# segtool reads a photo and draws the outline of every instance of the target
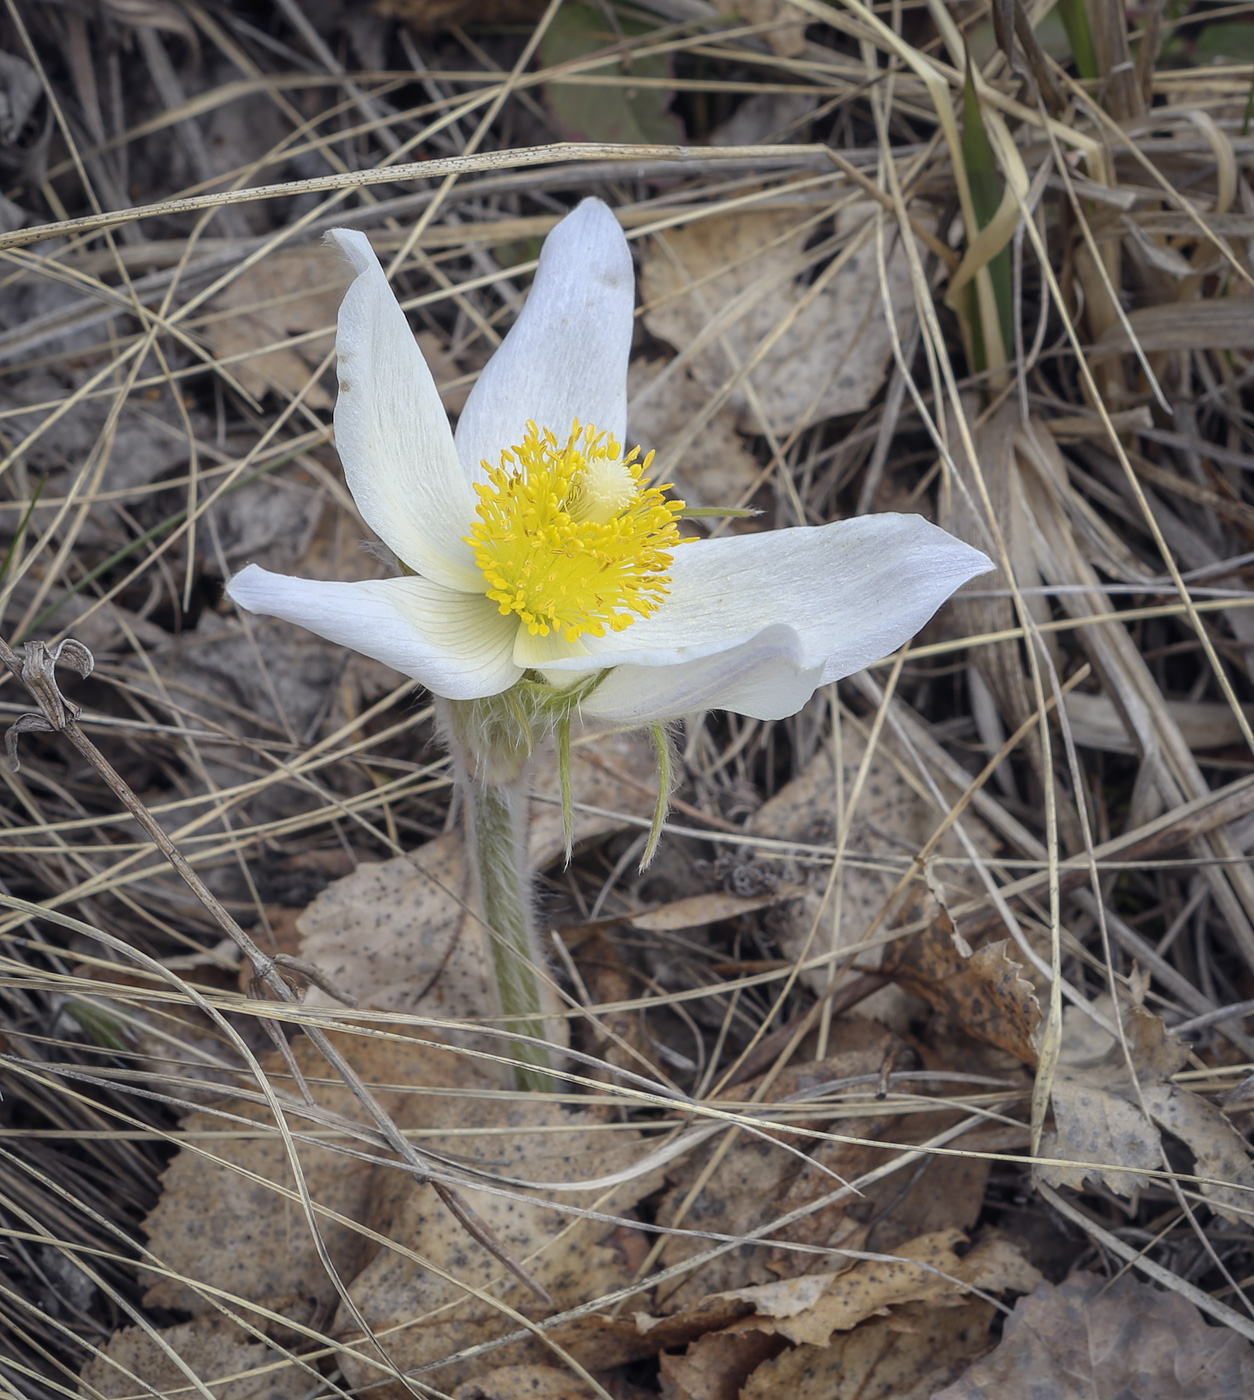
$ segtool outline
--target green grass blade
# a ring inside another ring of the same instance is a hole
[[[1084,0],[1058,0],[1057,8],[1068,38],[1078,73],[1081,79],[1096,80],[1100,75]]]
[[[968,53],[967,74],[964,86],[964,119],[962,137],[963,158],[978,228],[968,233],[968,244],[977,231],[991,222],[999,209],[1002,198],[1002,181],[984,123],[977,94],[971,76],[971,61]],[[1007,352],[1014,343],[1013,324],[1013,285],[1009,248],[1004,248],[987,263],[1004,348]],[[970,285],[972,337],[976,371],[1001,367],[990,363],[977,301],[979,294],[978,284],[974,279]]]

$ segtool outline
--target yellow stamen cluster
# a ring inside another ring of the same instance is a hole
[[[498,603],[501,614],[516,613],[533,636],[555,633],[571,643],[584,633],[602,637],[654,612],[669,591],[671,551],[682,542],[675,524],[684,503],[664,498],[665,487],[654,487],[645,476],[654,454],[639,462],[639,448],[625,456],[613,436],[576,422],[566,444],[530,421],[523,442],[503,452],[498,468],[485,463],[489,482],[476,484],[478,517],[467,540],[487,583],[487,596]]]

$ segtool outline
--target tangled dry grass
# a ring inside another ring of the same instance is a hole
[[[911,1395],[1004,1394],[972,1362],[1015,1338],[1012,1299],[1127,1270],[1163,1295],[1112,1291],[1113,1329],[1207,1351],[1254,1341],[1247,1078],[1254,1072],[1253,467],[1254,46],[1248,6],[1001,3],[643,0],[638,4],[396,0],[377,6],[134,0],[36,5],[10,0],[0,19],[0,633],[10,645],[78,639],[95,668],[65,691],[83,710],[73,736],[26,732],[0,809],[0,1391],[23,1396],[424,1394]],[[911,646],[779,724],[698,715],[679,734],[684,773],[659,862],[635,873],[654,782],[647,751],[623,736],[580,748],[578,856],[563,870],[552,789],[538,793],[536,846],[575,1056],[566,1092],[519,1101],[499,1079],[447,776],[422,693],[382,666],[229,607],[221,583],[244,562],[344,580],[378,573],[332,447],[331,331],[344,277],[319,240],[334,225],[364,228],[393,278],[452,413],[519,308],[541,239],[574,199],[594,191],[613,205],[637,251],[641,292],[630,423],[687,500],[759,510],[734,530],[812,524],[872,510],[921,510],[999,561]],[[420,1152],[440,1190],[473,1203],[552,1300],[545,1306],[398,1170],[398,1142]],[[345,1087],[320,1047],[334,1049],[390,1128]],[[7,674],[0,712],[14,722],[33,703]]]

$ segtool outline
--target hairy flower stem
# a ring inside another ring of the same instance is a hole
[[[474,868],[492,949],[499,1012],[506,1018],[509,1030],[544,1041],[551,1041],[553,1028],[546,1021],[556,1002],[542,974],[546,962],[534,917],[533,875],[527,846],[529,781],[535,748],[557,729],[569,741],[569,713],[591,686],[557,692],[543,685],[516,686],[502,694],[475,701],[436,700],[439,731],[453,756],[456,784],[465,801]],[[546,1045],[513,1044],[519,1088],[551,1090],[552,1052]]]
[[[489,927],[500,1008],[511,1030],[543,1041],[547,1037],[543,1014],[543,987],[537,969],[544,964],[532,909],[531,875],[526,850],[528,792],[524,776],[511,783],[498,785],[470,779],[465,785],[474,860],[486,922]],[[552,1090],[552,1058],[547,1044],[512,1043],[518,1085],[521,1090]]]

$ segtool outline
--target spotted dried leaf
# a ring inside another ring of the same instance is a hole
[[[1247,1139],[1237,1130],[1219,1107],[1178,1085],[1158,1084],[1145,1090],[1146,1103],[1152,1118],[1160,1127],[1183,1141],[1194,1155],[1193,1174],[1206,1179],[1200,1189],[1215,1211],[1234,1224],[1249,1225],[1254,1218],[1254,1168]]]
[[[195,1396],[197,1392],[188,1375],[207,1385],[215,1400],[296,1400],[320,1384],[317,1367],[299,1363],[220,1316],[204,1316],[189,1322],[150,1331],[137,1326],[118,1330],[82,1370],[79,1393],[94,1400],[117,1400],[142,1394]]]
[[[1036,1170],[1048,1184],[1078,1187],[1094,1180],[1125,1196],[1149,1184],[1148,1173],[1165,1167],[1160,1131],[1167,1131],[1182,1140],[1195,1155],[1194,1173],[1212,1179],[1201,1187],[1215,1209],[1233,1222],[1249,1222],[1254,1174],[1249,1147],[1218,1107],[1170,1079],[1188,1061],[1189,1047],[1170,1034],[1162,1020],[1140,1007],[1130,1006],[1123,1015],[1126,1050],[1109,1034],[1094,1031],[1070,1016],[1064,1023],[1063,1056],[1051,1088],[1055,1127],[1042,1143],[1042,1156],[1056,1160],[1041,1163]]]
[[[1147,1173],[1163,1166],[1159,1134],[1143,1112],[1132,1088],[1132,1077],[1117,1038],[1071,1008],[1065,1018],[1060,1060],[1051,1088],[1055,1127],[1042,1141],[1041,1156],[1057,1160],[1041,1163],[1037,1169],[1046,1183],[1081,1188],[1087,1180],[1097,1181],[1125,1196],[1148,1185]],[[1132,1064],[1144,1089],[1161,1079],[1163,1070],[1176,1069],[1162,1022],[1137,1008],[1129,1008],[1124,1029]],[[1108,1015],[1116,1014],[1108,999],[1101,1007]],[[1175,1050],[1188,1052],[1175,1041]],[[1157,1030],[1146,1022],[1158,1021]]]
[[[192,1286],[193,1281],[255,1303],[291,1295],[311,1296],[326,1308],[339,1296],[323,1265],[295,1189],[291,1163],[267,1104],[231,1097],[212,1110],[192,1112],[181,1126],[188,1141],[162,1174],[162,1196],[144,1223],[154,1261],[167,1272],[143,1271],[147,1305],[182,1309],[197,1316],[214,1311],[211,1296]],[[481,1082],[471,1065],[451,1051],[410,1039],[335,1032],[332,1038],[395,1121],[404,1127],[414,1113],[431,1115],[423,1095],[452,1087],[466,1088]],[[327,1213],[315,1216],[330,1263],[343,1278],[352,1278],[372,1251],[360,1229],[379,1184],[373,1161],[344,1154],[333,1133],[296,1145],[296,1154],[310,1199]],[[302,1038],[292,1044],[297,1064],[310,1083],[316,1103],[347,1126],[371,1121],[364,1107],[336,1079],[312,1043]],[[283,1058],[272,1054],[262,1064],[278,1093],[292,1097],[294,1089]],[[288,1121],[294,1133],[310,1132],[323,1125],[292,1112]]]
[[[454,831],[390,861],[360,865],[355,872],[327,886],[296,921],[303,936],[301,956],[319,966],[336,986],[375,1008],[455,1020],[491,1015],[494,999],[490,953],[481,921],[474,915],[472,885],[463,835]],[[652,814],[657,779],[652,747],[644,736],[612,735],[574,749],[572,767],[576,842],[603,835],[623,825],[611,812],[646,818]],[[531,812],[530,847],[533,861],[541,869],[562,855],[564,843],[556,764],[541,763]],[[467,1032],[449,1030],[451,1040],[496,1052],[501,1044]],[[331,1006],[331,998],[312,988],[309,1003]]]
[[[929,927],[890,946],[881,969],[899,985],[924,1000],[972,1036],[1009,1053],[1026,1065],[1035,1065],[1038,1057],[1033,1038],[1042,1014],[1032,983],[1023,974],[1023,966],[1009,955],[1007,939],[988,944],[967,955],[957,946],[950,917],[939,908]]]
[[[304,404],[320,412],[332,407],[331,390],[314,375],[333,347],[336,315],[349,276],[331,250],[319,247],[273,253],[239,274],[211,303],[204,334],[242,388],[259,400],[272,390],[289,397],[304,392]]]
[[[841,1116],[838,1110],[817,1107],[802,1125],[840,1135],[847,1140],[814,1142],[788,1137],[793,1153],[769,1137],[740,1133],[687,1209],[686,1199],[703,1176],[717,1142],[693,1152],[671,1171],[672,1186],[658,1207],[658,1223],[734,1236],[757,1230],[779,1216],[841,1190],[843,1184],[873,1166],[881,1156],[875,1144],[880,1136],[895,1136],[901,1122],[890,1110],[871,1116]],[[700,1305],[705,1295],[768,1282],[778,1271],[797,1272],[815,1261],[780,1246],[780,1241],[859,1247],[865,1238],[860,1224],[845,1213],[851,1197],[816,1209],[782,1231],[771,1231],[771,1245],[751,1243],[725,1253],[659,1289],[658,1311],[675,1314]],[[907,1052],[903,1043],[884,1027],[863,1018],[834,1022],[828,1058],[789,1066],[773,1082],[766,1101],[777,1102],[813,1091],[827,1082],[876,1076],[886,1063]],[[677,1265],[709,1248],[705,1240],[676,1234],[667,1240],[660,1259],[665,1268]],[[726,1095],[731,1102],[750,1100],[756,1086],[752,1080]]]
[[[936,1396],[934,1400],[1020,1400],[1028,1376],[1034,1391],[1055,1400],[1241,1400],[1254,1392],[1254,1346],[1233,1331],[1209,1326],[1196,1306],[1176,1294],[1163,1292],[1126,1274],[1112,1281],[1079,1272],[1058,1286],[1042,1282],[1033,1294],[1018,1301],[996,1349]]]
[[[957,1307],[970,1297],[966,1284],[988,1292],[1031,1292],[1042,1278],[1009,1241],[994,1236],[959,1257],[954,1246],[966,1242],[959,1230],[945,1230],[911,1240],[893,1251],[893,1258],[861,1260],[845,1272],[809,1275],[733,1292],[729,1296],[753,1303],[756,1316],[739,1323],[777,1333],[792,1343],[826,1347],[835,1332],[849,1331],[870,1317],[904,1303],[921,1302]]]
[[[1041,1157],[1056,1160],[1042,1161],[1037,1169],[1046,1183],[1081,1188],[1087,1181],[1097,1181],[1116,1193],[1127,1196],[1149,1184],[1148,1172],[1163,1167],[1159,1135],[1140,1108],[1103,1084],[1060,1073],[1051,1088],[1055,1128],[1042,1142]]]
[[[796,211],[741,211],[713,216],[667,232],[645,247],[641,278],[645,324],[654,335],[691,355],[691,374],[708,393],[715,392],[787,321],[749,376],[752,395],[742,386],[731,396],[743,431],[761,433],[763,416],[776,433],[787,434],[831,416],[865,410],[881,385],[892,348],[883,314],[873,241],[864,241],[817,294],[806,284],[811,265],[805,251],[810,227]],[[912,314],[913,300],[905,253],[898,245],[887,250],[889,296],[899,320]],[[863,201],[838,215],[841,231],[856,237],[872,216],[872,205]]]
[[[996,1311],[991,1304],[976,1300],[953,1308],[911,1303],[894,1310],[889,1318],[869,1320],[824,1348],[804,1345],[792,1348],[755,1369],[740,1393],[740,1400],[776,1400],[783,1394],[794,1400],[927,1400],[988,1346],[988,1328]]]
[[[452,1400],[593,1400],[596,1393],[591,1387],[568,1372],[551,1366],[535,1365],[516,1365],[496,1368],[455,1389]]]
[[[567,1112],[563,1107],[512,1093],[455,1097],[442,1100],[439,1124],[421,1133],[425,1149],[473,1163],[501,1185],[497,1191],[462,1188],[465,1201],[553,1298],[551,1311],[465,1232],[439,1204],[431,1187],[395,1172],[376,1194],[369,1221],[387,1241],[351,1284],[352,1301],[380,1340],[391,1368],[434,1367],[425,1377],[445,1391],[481,1375],[485,1359],[442,1362],[468,1347],[489,1344],[517,1330],[519,1313],[533,1319],[589,1302],[630,1282],[647,1251],[646,1238],[628,1225],[577,1217],[557,1209],[563,1204],[621,1217],[658,1185],[657,1173],[632,1171],[648,1149],[636,1132],[607,1131],[601,1119]],[[338,1360],[351,1387],[371,1385],[378,1400],[402,1400],[411,1393],[403,1383],[386,1380],[370,1344],[362,1342],[351,1312],[342,1306],[332,1330],[344,1345]],[[489,1365],[537,1365],[552,1363],[553,1352],[533,1337],[491,1350]],[[558,1327],[546,1334],[584,1365],[605,1366],[605,1354],[585,1329]]]
[[[844,860],[835,882],[829,882],[828,866],[805,866],[799,873],[809,886],[803,897],[771,912],[768,923],[786,956],[815,955],[831,947],[855,943],[880,913],[896,887],[904,858],[921,851],[945,814],[906,779],[891,740],[881,736],[854,812]],[[752,834],[812,845],[830,845],[836,833],[835,764],[830,750],[825,745],[795,778],[759,809],[747,825]],[[841,728],[843,791],[849,801],[866,746],[856,727],[847,721]],[[950,899],[973,887],[970,869],[957,864],[943,869],[943,890]],[[968,835],[980,849],[990,852],[997,846],[993,836],[978,818],[964,818]],[[821,967],[801,973],[805,983],[818,993],[828,989],[828,968]],[[960,856],[963,850],[951,832],[938,847],[941,855]],[[840,928],[833,932],[836,888],[840,895]]]

